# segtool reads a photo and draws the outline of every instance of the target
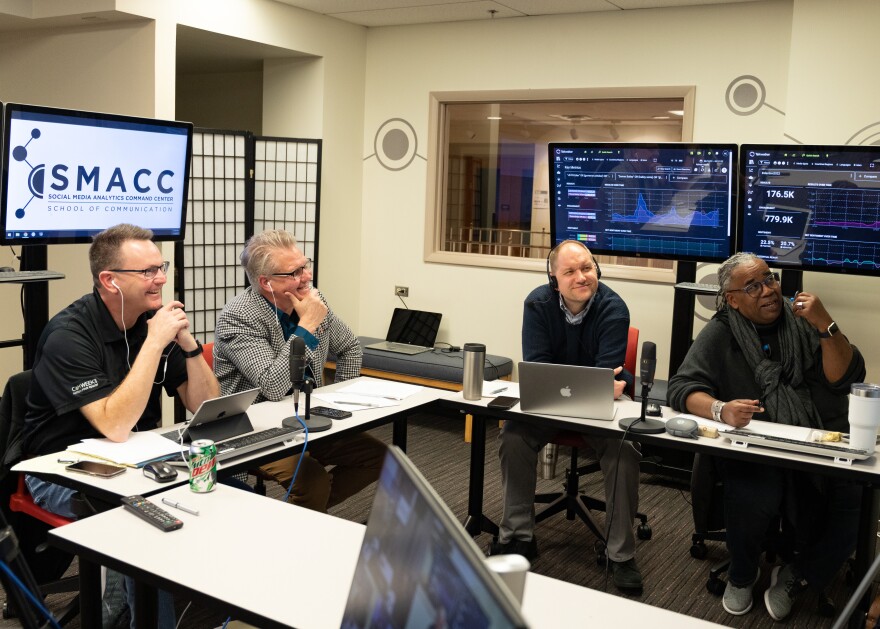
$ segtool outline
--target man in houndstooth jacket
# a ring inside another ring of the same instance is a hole
[[[331,311],[322,294],[312,286],[311,262],[299,249],[293,236],[284,231],[270,230],[250,237],[240,257],[251,285],[227,303],[217,321],[214,350],[214,369],[224,395],[256,387],[261,389],[256,401],[279,400],[291,392],[289,361],[292,339],[302,337],[307,347],[307,372],[320,388],[323,383],[323,366],[330,350],[337,356],[336,380],[340,381],[359,376],[363,352],[353,331]],[[358,492],[378,478],[386,449],[382,442],[369,435],[362,433],[317,442],[309,446],[290,496],[289,502],[315,510],[324,511]],[[261,470],[285,487],[290,485],[300,454],[262,466]],[[325,466],[334,466],[329,473]]]

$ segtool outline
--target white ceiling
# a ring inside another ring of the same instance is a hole
[[[762,0],[275,0],[282,3],[356,24],[371,27],[462,21],[500,19],[533,16],[647,9],[683,6],[729,4]]]

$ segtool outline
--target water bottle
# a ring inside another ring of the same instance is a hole
[[[485,345],[477,343],[465,343],[463,347],[463,396],[465,400],[480,400],[482,396],[482,392],[484,375],[484,364],[486,352]]]

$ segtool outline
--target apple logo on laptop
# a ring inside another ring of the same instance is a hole
[[[568,398],[572,396],[572,391],[570,386],[565,386],[560,389],[560,393],[562,397]]]

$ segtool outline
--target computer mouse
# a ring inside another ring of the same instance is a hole
[[[177,470],[165,461],[155,461],[145,464],[143,471],[145,476],[157,482],[168,482],[175,479],[178,474]]]
[[[680,417],[673,417],[666,421],[666,432],[674,436],[685,438],[697,439],[699,434],[699,427],[697,422],[691,419]]]
[[[15,272],[15,268],[7,266],[3,266],[1,267],[0,268],[0,273],[5,272]]]

